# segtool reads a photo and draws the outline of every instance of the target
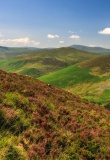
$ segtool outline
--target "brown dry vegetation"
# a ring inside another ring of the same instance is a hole
[[[91,69],[96,68],[98,73],[96,73],[101,75],[105,73],[110,73],[110,55],[108,55],[104,56],[106,55],[95,58],[91,59],[93,60],[88,60],[81,63],[80,62],[80,66],[84,67],[93,68]]]

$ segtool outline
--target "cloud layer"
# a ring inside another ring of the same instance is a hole
[[[4,39],[0,40],[0,45],[11,45],[18,46],[16,45],[29,46],[36,46],[40,44],[40,42],[37,42],[29,39],[29,37],[26,37],[24,38],[9,39]]]
[[[63,41],[58,42],[61,44],[62,44],[65,42]]]
[[[77,39],[79,39],[81,37],[77,35],[72,35],[68,38]]]
[[[0,37],[2,37],[3,36],[1,32],[0,33]]]
[[[97,32],[100,34],[110,34],[110,28],[105,28],[104,30],[100,31]]]
[[[47,38],[51,39],[58,38],[60,37],[57,35],[48,34],[47,37]]]

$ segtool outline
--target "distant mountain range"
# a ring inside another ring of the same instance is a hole
[[[26,54],[36,51],[41,50],[42,49],[31,47],[8,47],[0,46],[0,59],[2,59],[14,57],[19,55]]]
[[[106,54],[110,54],[110,49],[103,48],[99,47],[92,47],[80,45],[71,45],[70,48],[75,48],[76,49],[85,51],[90,52],[99,53]]]
[[[37,51],[49,50],[47,51],[52,50],[56,48],[44,48],[28,47],[10,47],[0,46],[0,59],[5,59],[14,57],[25,54],[29,54]],[[84,51],[88,52],[97,53],[106,54],[110,54],[110,49],[103,48],[99,47],[91,47],[80,45],[72,45],[68,47],[64,47],[65,49],[68,48],[73,48],[75,49]]]

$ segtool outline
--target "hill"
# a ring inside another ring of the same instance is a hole
[[[0,160],[33,160],[37,159],[42,160],[73,159],[86,159],[90,160],[101,159],[110,159],[110,111],[100,106],[94,104],[75,96],[70,93],[50,85],[45,84],[31,77],[19,75],[5,72],[0,70],[0,131]]]
[[[110,49],[108,49],[100,47],[91,47],[80,45],[72,45],[69,47],[74,48],[80,50],[87,51],[88,52],[99,53],[106,54],[110,54]]]
[[[21,74],[32,76],[37,78],[38,77],[49,73],[66,67],[76,63],[81,62],[88,59],[99,56],[101,54],[96,54],[90,53],[83,51],[78,50],[71,48],[57,48],[59,49],[54,49],[38,51],[35,52],[30,54],[27,54],[20,56],[8,59],[2,60],[0,62],[0,68],[6,71],[11,72],[15,72]]]
[[[83,98],[85,98],[91,101],[99,103],[110,108],[110,56],[103,56],[82,62],[78,64],[74,65],[71,66],[58,71],[45,76],[40,77],[39,79],[43,81],[54,85],[69,91],[77,95],[79,95]]]
[[[0,46],[0,60],[3,59],[14,57],[19,56],[17,55],[28,54],[32,52],[34,52],[39,50],[41,49],[29,47],[23,47],[25,48],[21,47],[22,48],[18,47],[8,47]]]

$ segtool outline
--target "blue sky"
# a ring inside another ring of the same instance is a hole
[[[75,44],[85,45],[90,46],[99,46],[107,48],[110,48],[110,0],[0,0],[0,45],[4,46],[17,47],[21,47],[25,46],[42,48],[47,47],[56,47],[69,46]]]

